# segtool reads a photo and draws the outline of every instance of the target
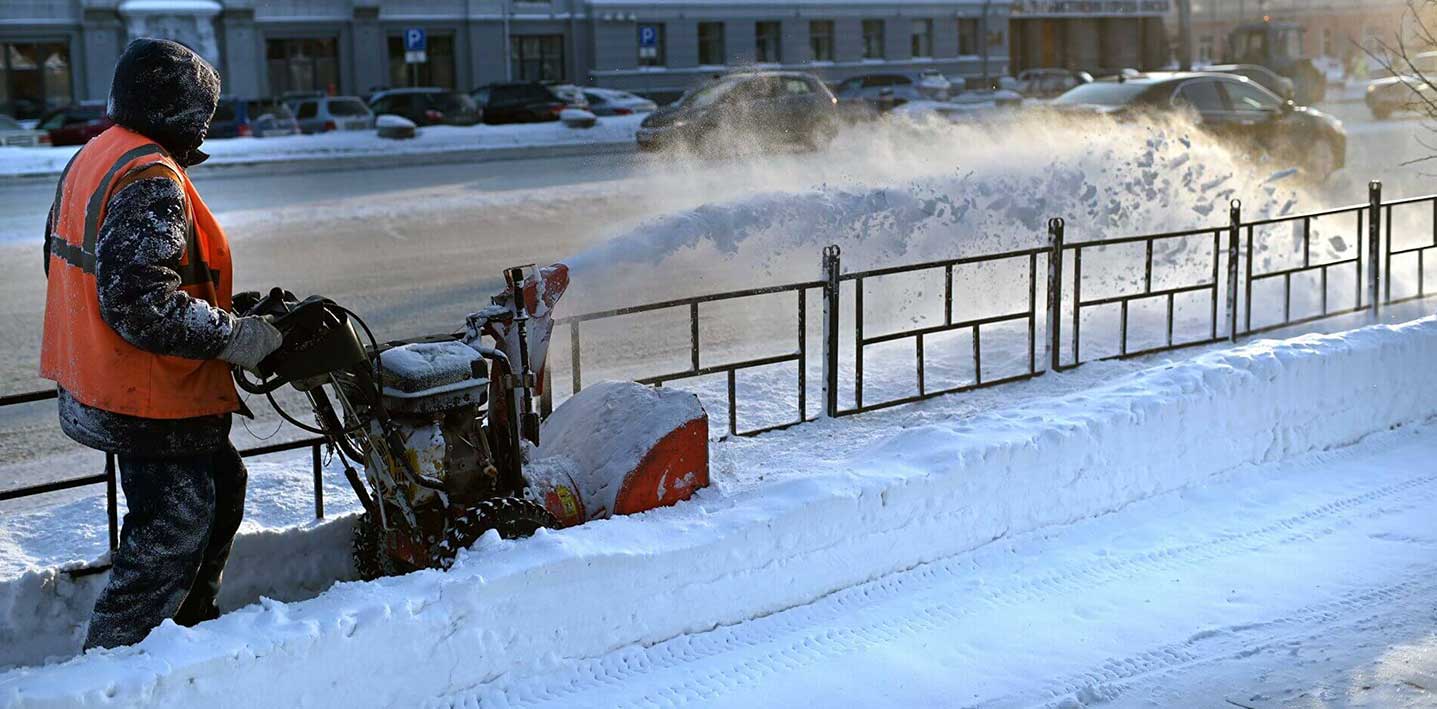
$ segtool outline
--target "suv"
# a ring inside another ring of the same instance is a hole
[[[409,120],[420,126],[431,125],[446,125],[469,126],[479,123],[482,115],[472,98],[467,95],[439,88],[403,88],[379,91],[369,98],[369,107],[375,115],[390,114],[400,116]]]
[[[276,100],[253,99],[249,100],[222,96],[211,121],[208,133],[208,138],[265,137],[292,135],[300,132],[299,125],[288,106]]]
[[[51,144],[56,146],[75,145],[82,145],[113,125],[106,112],[106,103],[102,101],[87,101],[53,110],[43,115],[37,123],[37,129],[48,132]]]
[[[360,98],[352,96],[323,96],[315,98],[301,99],[296,102],[294,112],[302,133],[307,134],[335,131],[366,130],[374,127],[374,115]]]
[[[584,97],[583,92],[573,85],[547,84],[536,82],[514,82],[492,84],[473,90],[471,96],[482,112],[483,121],[487,124],[523,123],[557,121],[565,108],[588,109],[587,101]]]
[[[796,72],[752,72],[726,75],[702,86],[675,103],[650,114],[642,123],[636,137],[640,149],[653,150],[676,144],[703,150],[725,134],[740,142],[792,143],[815,149],[827,143],[833,136],[837,122],[837,101],[824,84],[811,74]]]

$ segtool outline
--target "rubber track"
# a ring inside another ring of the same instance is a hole
[[[1385,486],[1359,495],[1343,498],[1243,532],[1218,536],[1195,544],[1176,546],[1072,568],[1008,587],[973,584],[973,592],[954,601],[951,593],[940,595],[919,610],[898,619],[881,615],[865,620],[865,611],[895,597],[917,594],[959,574],[969,565],[963,554],[920,565],[829,594],[810,603],[702,633],[677,636],[648,648],[635,645],[529,677],[502,677],[486,685],[470,688],[434,701],[430,707],[509,707],[542,704],[571,705],[596,689],[622,686],[635,677],[787,638],[781,646],[714,671],[682,677],[678,683],[633,701],[631,706],[666,707],[720,696],[728,691],[859,649],[946,627],[983,609],[983,603],[1000,607],[1078,593],[1091,587],[1252,551],[1318,538],[1332,532],[1321,524],[1400,494],[1407,501],[1431,497],[1437,475],[1426,475]],[[1102,674],[1071,679],[1049,689],[1052,697],[1070,694],[1096,684]],[[810,627],[839,618],[847,618],[845,628],[812,633]],[[1347,450],[1302,457],[1314,462],[1343,457]],[[1176,651],[1169,666],[1195,660]],[[1134,666],[1161,666],[1151,658]],[[1393,510],[1381,508],[1369,516],[1375,518]]]

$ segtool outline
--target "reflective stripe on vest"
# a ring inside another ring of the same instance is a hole
[[[96,274],[96,246],[109,199],[123,182],[143,170],[160,167],[182,187],[188,226],[184,251],[175,269],[180,273],[182,291],[225,310],[230,306],[229,248],[223,233],[183,171],[158,144],[118,125],[107,130],[79,151],[63,173],[52,213],[52,229],[46,240],[49,249],[47,295],[40,374],[54,380],[80,402],[108,411],[147,418],[172,419],[227,413],[238,409],[238,400],[227,364],[218,360],[194,360],[146,352],[130,344],[104,322],[100,312]]]

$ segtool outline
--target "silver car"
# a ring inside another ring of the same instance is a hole
[[[583,93],[589,105],[589,111],[598,116],[627,115],[654,112],[658,107],[655,102],[627,92],[612,89],[596,88],[584,88]]]
[[[47,131],[29,129],[22,126],[18,121],[7,115],[0,115],[0,146],[15,147],[28,147],[49,146],[51,142]]]
[[[294,112],[302,133],[311,134],[335,131],[348,131],[369,130],[374,128],[374,115],[364,101],[355,96],[323,96],[312,98],[306,98],[296,101]]]

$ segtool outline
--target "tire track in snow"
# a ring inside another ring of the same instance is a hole
[[[879,607],[892,599],[929,593],[972,569],[965,553],[930,562],[834,592],[806,604],[700,633],[683,635],[647,647],[635,645],[619,648],[608,654],[528,675],[506,678],[432,701],[435,707],[523,707],[550,704],[572,707],[576,699],[605,688],[619,688],[634,678],[747,649],[783,641],[781,645],[696,675],[689,675],[620,706],[664,707],[717,697],[732,689],[754,685],[777,673],[789,672],[854,651],[954,625],[988,606],[1009,607],[1073,593],[1145,574],[1189,567],[1244,552],[1252,552],[1316,539],[1334,532],[1330,526],[1310,529],[1324,522],[1349,518],[1359,511],[1400,494],[1410,502],[1432,497],[1437,475],[1425,475],[1336,500],[1246,531],[1219,535],[1198,543],[1167,547],[1125,557],[1075,567],[1010,586],[986,586],[975,580],[958,582],[970,591],[939,593],[900,617],[885,616]],[[1337,452],[1321,452],[1305,458],[1325,462],[1352,454],[1350,448]],[[1051,690],[1055,694],[1085,685],[1081,677]],[[844,627],[814,631],[815,625],[847,618]],[[1188,658],[1175,650],[1165,667],[1179,665]],[[1381,507],[1364,516],[1373,519],[1398,511]]]
[[[1141,681],[1229,659],[1239,659],[1292,643],[1331,634],[1339,628],[1373,624],[1376,620],[1386,617],[1414,614],[1413,607],[1398,602],[1413,598],[1430,598],[1437,589],[1437,578],[1432,577],[1430,567],[1399,584],[1351,591],[1332,600],[1304,607],[1269,621],[1243,624],[1198,632],[1183,641],[1162,646],[1131,655],[1106,659],[1098,666],[1050,683],[1043,689],[1050,696],[1035,703],[1010,698],[984,703],[984,706],[1022,706],[1050,708],[1071,705],[1075,699],[1080,705],[1110,701],[1120,698],[1127,689]],[[1242,634],[1255,629],[1268,630],[1290,626],[1294,629],[1277,635],[1266,635],[1257,643],[1245,641]],[[1320,624],[1320,630],[1312,630],[1313,624]]]

